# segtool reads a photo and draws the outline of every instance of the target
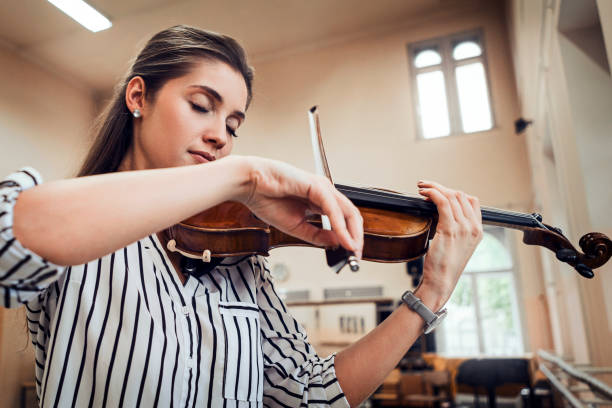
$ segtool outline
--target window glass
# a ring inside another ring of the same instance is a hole
[[[438,70],[430,72],[417,74],[417,88],[419,104],[419,112],[421,120],[422,130],[424,138],[434,138],[450,134],[450,124],[448,111],[444,77],[442,71]]]
[[[520,355],[524,350],[512,261],[507,244],[506,232],[503,228],[487,226],[482,240],[455,289],[446,306],[449,311],[449,316],[436,331],[436,339],[439,352],[445,355],[467,357],[482,355],[491,356],[499,356]]]
[[[498,273],[477,276],[477,287],[482,329],[485,355],[519,355],[523,350],[518,319],[518,314],[516,310],[513,280],[511,273]]]
[[[492,120],[490,107],[485,73],[483,65],[480,61],[475,63],[459,66],[455,69],[459,102],[463,131],[467,133],[490,129],[492,126]]]
[[[475,272],[510,269],[513,267],[510,253],[503,243],[498,237],[489,232],[485,231],[483,234],[483,238],[470,259],[465,269],[466,272]]]
[[[440,64],[442,60],[440,55],[437,51],[430,49],[424,50],[419,52],[416,56],[414,62],[415,67],[422,68],[436,65]]]
[[[476,43],[472,41],[466,41],[458,44],[454,47],[453,52],[453,60],[460,60],[480,56],[482,53],[480,46]]]
[[[463,275],[459,280],[455,289],[447,305],[449,312],[449,316],[442,322],[441,327],[436,330],[440,351],[444,351],[446,355],[467,356],[471,356],[479,354],[478,330],[476,322],[475,307],[473,300],[472,281],[472,277],[468,275]]]
[[[472,32],[453,35],[408,45],[409,64],[413,67],[412,72],[414,98],[416,102],[414,109],[419,123],[419,137],[425,139],[437,138],[451,135],[486,131],[494,127],[494,117],[490,93],[488,87],[485,56],[480,32]]]

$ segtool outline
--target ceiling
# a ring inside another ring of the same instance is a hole
[[[398,25],[415,16],[435,12],[451,4],[467,0],[227,0],[223,1],[139,0],[92,0],[88,2],[112,20],[113,26],[107,30],[92,34],[45,0],[5,0],[0,3],[0,42],[26,58],[86,88],[106,93],[128,68],[129,61],[150,36],[160,30],[176,24],[188,24],[227,34],[236,38],[244,45],[252,60],[290,49],[381,27]]]

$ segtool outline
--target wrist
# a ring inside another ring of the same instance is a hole
[[[253,171],[254,167],[252,161],[248,156],[235,156],[225,157],[218,162],[223,179],[227,181],[224,185],[228,187],[226,201],[236,201],[245,204],[252,194],[253,188]]]
[[[420,316],[424,322],[423,333],[426,334],[430,333],[437,328],[447,315],[447,309],[436,310],[434,305],[428,306],[416,293],[409,290],[402,295],[402,302],[411,310]]]
[[[421,299],[424,305],[426,306],[435,313],[439,311],[445,303],[445,298],[439,293],[430,286],[422,283],[418,286],[414,292],[415,296]]]

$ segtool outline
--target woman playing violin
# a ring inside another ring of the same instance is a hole
[[[319,246],[342,246],[360,256],[364,240],[360,211],[327,180],[278,161],[230,155],[251,99],[253,74],[242,49],[232,38],[180,25],[158,33],[144,46],[102,117],[95,141],[77,178],[44,183],[34,169],[28,167],[6,178],[0,185],[0,292],[5,307],[26,306],[31,339],[35,348],[37,393],[41,406],[301,406],[305,405],[356,406],[373,392],[423,331],[423,318],[405,306],[399,307],[389,318],[352,346],[327,358],[319,357],[309,344],[305,331],[287,311],[274,288],[263,256],[228,257],[202,275],[188,274],[181,267],[180,257],[167,250],[163,229],[227,200],[243,202],[259,218],[285,232]],[[432,182],[419,182],[419,193],[437,205],[439,216],[437,231],[425,260],[423,281],[414,293],[435,313],[448,299],[464,267],[483,234],[478,199]],[[319,229],[304,220],[311,210],[329,216],[332,231]]]

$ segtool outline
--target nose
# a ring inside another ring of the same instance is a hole
[[[226,123],[222,120],[216,120],[214,124],[204,132],[203,137],[202,137],[205,143],[209,143],[214,145],[216,149],[220,149],[224,147],[227,142],[229,136],[226,131]]]

